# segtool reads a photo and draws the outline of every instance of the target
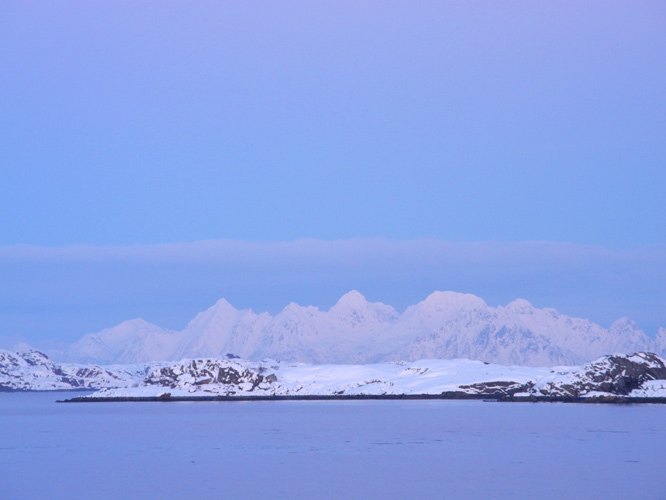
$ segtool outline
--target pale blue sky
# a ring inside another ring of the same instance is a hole
[[[62,265],[11,261],[12,245],[27,244],[53,248],[82,245],[122,247],[221,239],[241,241],[288,242],[307,237],[325,241],[386,238],[397,244],[426,238],[451,243],[480,242],[502,248],[505,242],[547,241],[632,255],[638,261],[601,269],[600,273],[617,273],[629,282],[630,268],[650,269],[629,294],[599,279],[544,295],[535,283],[551,279],[513,266],[531,279],[507,289],[504,271],[490,272],[485,283],[450,278],[444,262],[406,277],[395,290],[380,275],[358,278],[372,298],[404,305],[424,298],[429,288],[466,290],[499,301],[521,296],[543,305],[571,304],[582,288],[589,307],[571,307],[570,312],[608,322],[608,318],[630,315],[649,331],[666,323],[665,261],[641,262],[644,252],[663,252],[666,236],[666,12],[663,2],[238,2],[0,1],[0,251],[1,292],[0,335],[73,337],[131,314],[175,326],[225,293],[258,310],[275,308],[293,300],[324,306],[356,280],[335,284],[330,262],[326,281],[254,289],[242,283],[261,282],[262,272],[281,274],[279,265],[247,264],[246,280],[210,287],[203,271],[199,282],[183,267],[165,268],[149,277],[161,293],[142,288],[130,279],[123,302],[107,297],[101,290],[115,287],[109,268],[69,260],[70,275]],[[638,297],[650,297],[651,312],[637,310]],[[191,291],[191,305],[183,308],[182,283]],[[86,275],[97,287],[65,278]],[[30,281],[36,288],[20,293],[14,291]],[[169,273],[183,273],[183,281],[166,279]]]

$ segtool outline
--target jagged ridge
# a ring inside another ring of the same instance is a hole
[[[369,302],[356,290],[345,295],[327,312],[314,307],[291,304],[274,317],[267,313],[257,314],[250,309],[238,310],[223,299],[197,316],[180,332],[165,330],[141,320],[133,320],[95,334],[88,334],[68,348],[62,359],[71,362],[91,362],[100,364],[133,363],[219,356],[227,352],[235,352],[247,359],[259,360],[267,357],[309,363],[365,363],[432,358],[446,359],[465,358],[509,365],[544,366],[581,364],[604,354],[640,351],[666,353],[666,329],[661,328],[655,340],[651,339],[631,320],[622,318],[606,329],[588,320],[568,317],[548,308],[536,308],[521,298],[505,306],[491,307],[475,295],[450,292],[435,292],[400,315],[392,306]]]

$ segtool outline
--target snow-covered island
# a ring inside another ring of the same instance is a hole
[[[653,353],[641,352],[628,355],[605,356],[579,367],[561,367],[541,368],[499,365],[469,360],[428,360],[360,365],[313,365],[266,360],[259,362],[245,360],[232,355],[217,358],[187,359],[176,362],[156,362],[139,365],[98,366],[55,363],[39,352],[15,353],[0,350],[0,390],[52,390],[99,389],[93,394],[79,398],[86,401],[145,399],[255,399],[329,397],[400,397],[489,398],[518,401],[533,400],[577,400],[666,402],[666,360]]]

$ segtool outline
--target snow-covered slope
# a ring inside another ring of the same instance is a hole
[[[147,370],[147,377],[136,387],[116,389],[103,389],[91,397],[160,397],[243,396],[430,395],[464,396],[551,397],[577,398],[604,395],[642,397],[666,397],[666,361],[651,353],[636,353],[628,356],[607,356],[581,367],[562,367],[555,369],[497,365],[467,360],[431,360],[363,365],[306,365],[271,361],[255,362],[234,358],[199,359],[160,364]]]
[[[666,353],[666,328],[659,328],[655,341],[655,352]]]
[[[533,385],[529,385],[528,392],[535,395],[577,397],[600,393],[638,397],[666,397],[666,360],[652,353],[641,352],[623,356],[617,355],[602,357],[581,367],[577,367],[554,370],[549,374],[535,380]]]
[[[167,393],[173,396],[257,396],[363,395],[408,394],[440,394],[444,392],[462,392],[460,385],[500,380],[509,380],[513,383],[525,384],[536,377],[551,373],[547,368],[510,367],[467,360],[425,360],[409,363],[404,362],[363,365],[309,365],[298,363],[283,363],[271,360],[256,362],[235,358],[216,358],[164,363],[149,371],[145,380],[136,387],[125,389],[106,389],[92,396],[116,397],[159,396]]]
[[[569,317],[548,308],[538,309],[520,298],[504,307],[491,307],[474,295],[451,292],[435,292],[400,315],[390,306],[380,303],[370,303],[357,290],[346,294],[328,311],[292,303],[274,317],[267,313],[257,314],[249,309],[239,311],[223,299],[193,319],[182,332],[168,331],[140,320],[134,320],[95,334],[88,334],[67,349],[62,359],[69,362],[130,363],[218,356],[231,352],[252,360],[269,358],[308,363],[372,363],[401,360],[466,358],[508,365],[544,366],[581,364],[604,354],[644,351],[666,353],[666,329],[660,329],[656,339],[649,338],[630,319],[622,318],[606,329],[588,320]]]
[[[145,366],[105,366],[74,364],[61,364],[55,363],[42,353],[37,351],[31,351],[18,353],[0,350],[0,391],[23,390],[55,390],[88,389],[99,389],[105,387],[127,387],[136,385],[145,378]]]
[[[135,364],[149,361],[169,359],[181,337],[180,333],[163,329],[139,318],[132,320],[126,321],[114,327],[108,328],[94,334],[88,334],[66,349],[61,360],[77,363],[117,364]]]
[[[498,365],[468,360],[430,360],[362,365],[309,365],[298,363],[283,363],[271,360],[255,362],[228,355],[222,358],[190,359],[177,362],[157,362],[139,365],[105,367],[54,363],[41,353],[34,351],[18,354],[0,350],[0,390],[51,390],[85,388],[101,389],[95,397],[248,396],[422,395],[517,397],[563,397],[572,398],[602,395],[641,397],[666,397],[666,361],[653,353],[638,353],[622,356],[606,356],[581,367],[540,368]]]

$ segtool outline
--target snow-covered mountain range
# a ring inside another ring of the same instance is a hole
[[[216,357],[230,352],[252,361],[268,358],[316,364],[347,363],[357,364],[426,359],[450,359],[463,358],[507,365],[541,366],[578,365],[607,354],[646,351],[666,354],[666,329],[661,327],[655,339],[650,338],[631,320],[622,317],[606,329],[588,320],[569,317],[549,308],[538,309],[520,298],[505,306],[491,307],[475,295],[450,292],[435,292],[419,303],[409,307],[401,314],[389,305],[368,302],[357,290],[346,294],[328,311],[292,303],[275,316],[265,313],[258,314],[249,309],[238,310],[223,299],[194,318],[183,331],[167,330],[139,319],[127,321],[117,326],[86,335],[67,349],[60,359],[67,362],[105,364],[132,364],[160,361]]]

